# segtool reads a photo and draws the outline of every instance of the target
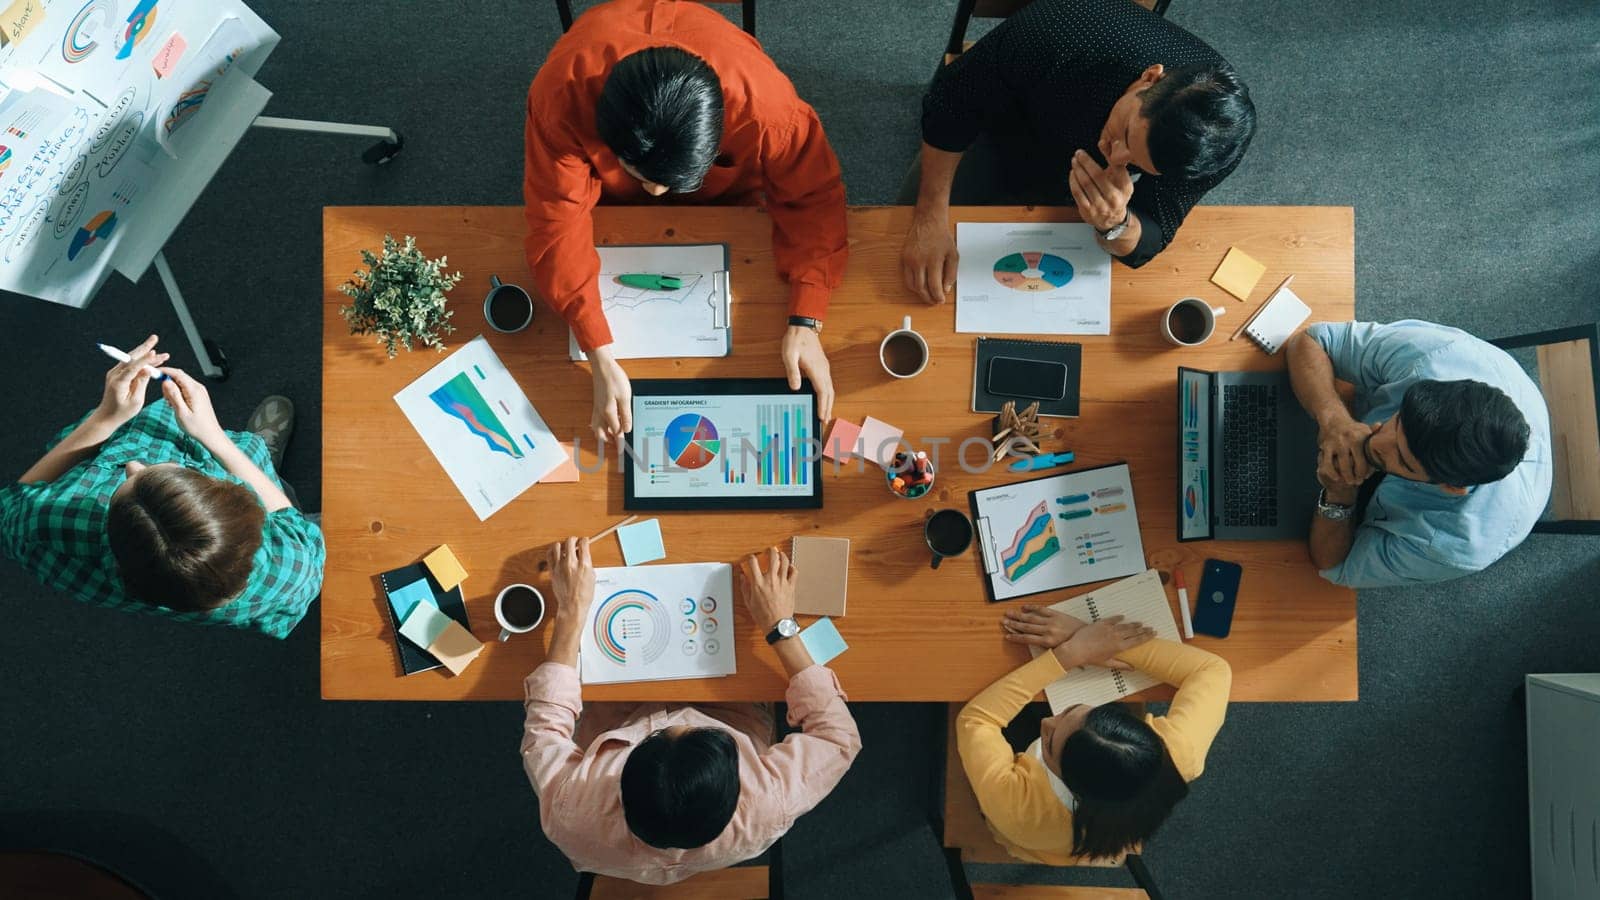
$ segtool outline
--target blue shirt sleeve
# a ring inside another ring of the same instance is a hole
[[[1364,322],[1318,323],[1308,327],[1307,332],[1328,354],[1337,378],[1355,385],[1363,393],[1375,391],[1385,385],[1403,381],[1413,376],[1431,354],[1459,340],[1464,334],[1451,328],[1414,320],[1405,320],[1387,324]]]
[[[1440,582],[1464,575],[1468,572],[1442,562],[1431,554],[1426,543],[1394,534],[1379,528],[1364,526],[1358,529],[1349,553],[1342,562],[1319,573],[1328,581],[1355,589],[1381,588]]]

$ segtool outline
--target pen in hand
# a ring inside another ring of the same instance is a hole
[[[103,353],[119,363],[127,363],[131,361],[131,357],[126,353],[114,347],[99,342],[98,347]],[[154,382],[158,383],[166,379],[166,375],[154,367],[146,364],[144,368]]]

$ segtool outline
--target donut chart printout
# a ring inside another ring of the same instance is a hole
[[[1146,568],[1128,465],[1121,463],[972,491],[971,506],[991,599],[998,601],[1136,574]]]
[[[957,241],[961,259],[958,267],[956,331],[961,333],[1110,334],[1110,257],[1096,242],[1093,227],[1082,223],[1031,223],[1019,224],[958,222]]]
[[[733,620],[732,566],[719,563],[596,568],[596,590],[588,621],[581,634],[580,671],[582,683],[595,684],[729,676],[736,671]]]

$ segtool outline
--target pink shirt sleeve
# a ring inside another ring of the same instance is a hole
[[[540,801],[542,821],[553,821],[549,813],[555,797],[581,762],[584,753],[572,740],[577,720],[582,710],[581,687],[577,670],[570,666],[546,661],[525,679],[525,728],[521,746],[524,768]]]
[[[848,769],[861,749],[860,734],[834,672],[824,666],[814,665],[792,676],[786,694],[789,725],[803,730],[790,735],[761,754],[762,775],[768,780],[773,801],[781,804],[783,817],[788,824],[813,808],[832,791]]]

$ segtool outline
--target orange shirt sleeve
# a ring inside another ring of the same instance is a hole
[[[845,194],[839,163],[827,139],[818,116],[810,106],[800,102],[785,129],[769,134],[762,164],[765,193],[772,222],[772,240],[777,271],[791,286],[790,314],[824,319],[830,296],[842,281],[848,256]]]
[[[559,98],[540,91],[537,83],[530,89],[525,130],[525,172],[523,188],[527,228],[525,251],[536,293],[567,322],[584,352],[613,341],[598,291],[599,258],[594,246],[592,211],[601,196],[601,184],[576,140],[562,133],[566,123],[574,121]]]

